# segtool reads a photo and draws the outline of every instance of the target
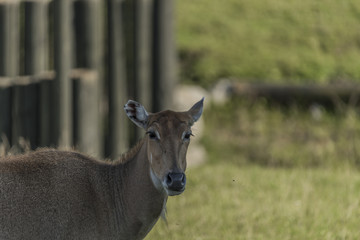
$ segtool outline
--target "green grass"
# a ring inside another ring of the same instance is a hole
[[[224,106],[213,106],[209,111],[205,112],[206,130],[203,142],[209,152],[209,161],[216,162],[222,159],[239,165],[250,164],[255,164],[268,167],[281,167],[290,168],[294,167],[311,168],[338,168],[343,167],[360,168],[360,162],[360,116],[355,108],[346,108],[332,112],[315,105],[309,108],[302,108],[294,106],[287,109],[275,106],[269,107],[266,102],[250,103],[245,103],[241,101],[233,101]]]
[[[187,170],[187,190],[182,195],[168,198],[168,226],[160,220],[146,239],[201,240],[236,239],[291,240],[316,239],[360,239],[360,179],[358,146],[360,146],[360,119],[357,110],[349,107],[331,112],[320,107],[311,110],[294,106],[286,109],[263,102],[249,103],[242,101],[232,101],[223,106],[212,106],[204,112],[203,116],[205,121],[206,129],[203,142],[208,152],[209,161],[201,166]]]
[[[360,23],[360,1],[354,0],[337,1],[333,0],[314,1],[310,0],[295,1],[281,0],[254,1],[238,0],[217,1],[212,0],[183,0],[177,2],[176,8],[177,34],[177,45],[180,53],[181,77],[183,81],[199,83],[204,86],[208,86],[221,77],[233,77],[243,81],[260,81],[301,83],[305,82],[326,83],[336,81],[360,81],[360,69],[358,63],[360,56],[360,34],[357,30]]]
[[[238,239],[262,239],[266,240],[291,239],[360,239],[360,233],[360,173],[350,170],[344,171],[317,169],[286,169],[264,168],[250,166],[242,167],[232,164],[219,162],[215,164],[208,164],[188,171],[188,187],[182,196],[168,198],[168,226],[163,222],[159,222],[146,239],[199,240]]]

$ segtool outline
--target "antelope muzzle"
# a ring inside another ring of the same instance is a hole
[[[171,172],[166,176],[165,183],[168,194],[169,195],[171,196],[180,194],[185,190],[186,180],[186,175],[183,173]]]

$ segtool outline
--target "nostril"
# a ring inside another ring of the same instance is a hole
[[[166,183],[168,186],[171,186],[173,182],[171,175],[171,174],[170,172],[167,176]]]
[[[182,174],[181,182],[184,186],[186,183],[186,178],[185,174]]]

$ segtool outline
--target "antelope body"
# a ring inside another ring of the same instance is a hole
[[[192,124],[198,120],[202,113],[203,103],[203,98],[188,111],[184,112],[165,111],[152,114],[148,114],[142,105],[134,101],[128,101],[124,108],[130,119],[137,125],[145,129],[147,133],[142,140],[123,157],[119,160],[112,162],[99,161],[77,152],[44,149],[23,155],[0,158],[0,239],[143,239],[154,225],[164,210],[168,196],[176,195],[184,192],[186,180],[184,172],[186,168],[186,152],[190,140]]]

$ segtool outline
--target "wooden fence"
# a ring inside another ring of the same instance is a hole
[[[173,0],[32,0],[28,1],[8,0],[0,0],[0,132],[12,145],[16,145],[21,137],[29,140],[32,148],[47,146],[75,147],[92,155],[116,157],[138,138],[139,134],[125,118],[123,106],[128,99],[135,99],[141,102],[152,112],[169,107],[171,103],[172,89],[175,82],[175,54],[173,34]]]

